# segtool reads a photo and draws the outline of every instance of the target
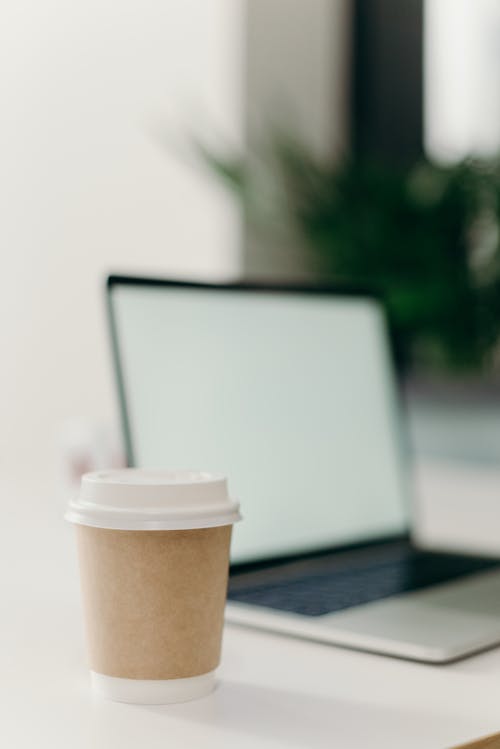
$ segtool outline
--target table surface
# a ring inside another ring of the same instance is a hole
[[[136,706],[108,702],[95,697],[89,689],[86,669],[75,553],[72,530],[62,519],[62,502],[39,499],[30,481],[0,482],[0,492],[12,510],[0,527],[2,612],[0,708],[0,746],[24,749],[81,749],[120,749],[168,747],[267,748],[290,747],[358,749],[367,747],[390,749],[442,749],[500,730],[500,648],[448,666],[428,666],[230,626],[226,626],[218,686],[213,695],[194,702],[171,706]],[[469,530],[477,543],[495,519],[479,513],[484,527]],[[449,515],[442,509],[451,498],[445,496],[440,505],[435,497],[433,503],[446,518],[449,531]],[[459,499],[455,509],[459,518],[471,514]],[[495,508],[497,524],[500,520],[500,508]],[[491,496],[485,506],[492,513]]]

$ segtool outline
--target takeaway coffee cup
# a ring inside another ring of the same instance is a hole
[[[69,504],[66,518],[76,525],[84,609],[92,685],[101,695],[119,701],[149,704],[160,704],[185,701],[208,694],[215,685],[214,670],[219,665],[232,524],[240,519],[238,503],[229,498],[225,477],[197,471],[160,471],[125,469],[83,475],[79,496]]]

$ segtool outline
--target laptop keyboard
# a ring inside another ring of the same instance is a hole
[[[334,554],[326,558],[325,570],[318,571],[318,558],[313,561],[314,570],[303,570],[304,562],[300,572],[293,571],[298,565],[285,565],[281,568],[272,568],[270,572],[272,580],[266,581],[266,572],[244,573],[230,578],[228,596],[229,600],[315,617],[388,597],[396,594],[419,589],[485,570],[500,565],[498,560],[452,554],[428,553],[407,548],[396,550],[390,546],[385,554],[378,546],[375,558],[370,560],[364,550],[364,561],[337,565]]]

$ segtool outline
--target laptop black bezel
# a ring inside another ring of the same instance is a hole
[[[121,359],[118,328],[113,304],[112,293],[116,286],[167,287],[223,292],[232,292],[236,291],[256,293],[296,294],[369,298],[381,302],[381,297],[371,289],[344,284],[313,285],[290,283],[282,283],[244,280],[224,283],[201,282],[159,277],[111,274],[106,278],[106,308],[111,347],[113,368],[117,385],[120,415],[127,465],[133,467],[135,463],[133,442],[126,396],[125,375]],[[309,551],[231,564],[231,574],[237,574],[307,559],[312,559],[330,554],[365,548],[377,544],[399,542],[411,543],[409,518],[406,531],[400,534],[380,537],[340,546],[319,548]],[[391,356],[394,362],[394,352],[389,346]],[[400,387],[396,395],[401,402]],[[386,314],[382,303],[381,304],[382,313]]]

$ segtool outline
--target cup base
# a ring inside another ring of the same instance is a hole
[[[102,697],[115,701],[128,703],[157,705],[164,704],[171,704],[189,701],[205,696],[212,692],[215,687],[215,671],[193,677],[164,680],[145,680],[114,677],[91,671],[91,682],[93,690]]]

